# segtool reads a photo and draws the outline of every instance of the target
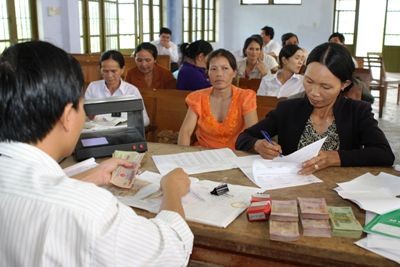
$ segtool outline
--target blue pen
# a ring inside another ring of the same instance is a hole
[[[270,136],[265,130],[260,130],[261,133],[265,139],[267,141],[271,144],[274,145]],[[279,156],[282,157],[282,155],[283,154],[279,153]]]

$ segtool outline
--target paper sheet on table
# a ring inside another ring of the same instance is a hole
[[[73,165],[63,169],[64,172],[70,177],[71,177],[75,175],[88,170],[97,166],[98,164],[96,163],[94,158],[93,157],[77,163]]]
[[[247,208],[252,194],[260,192],[258,188],[228,184],[229,191],[226,195],[216,196],[209,193],[220,183],[207,180],[199,180],[195,178],[191,178],[190,192],[182,199],[185,215],[187,220],[214,226],[219,227],[226,227]],[[145,187],[133,196],[118,197],[120,201],[127,205],[143,209],[155,213],[159,211],[161,200],[161,196],[155,197],[149,197],[159,189],[159,182],[162,176],[156,173],[146,171],[139,176],[140,179],[151,182],[151,185]]]
[[[120,117],[112,117],[111,114],[104,114],[96,115],[94,119],[92,120],[86,121],[82,130],[82,133],[92,132],[110,129],[112,129],[116,127],[121,128],[127,127],[127,124],[122,125],[118,125],[127,121],[127,114],[126,112],[122,112]]]
[[[354,243],[363,248],[375,253],[392,260],[400,264],[400,240],[395,238],[388,237],[376,234],[368,234],[366,237]],[[365,220],[365,225],[369,223],[377,214],[372,212],[366,211]]]
[[[326,138],[323,138],[289,155],[275,158],[274,160],[263,160],[260,155],[255,155],[243,157],[237,157],[236,162],[237,165],[242,171],[251,181],[264,190],[268,190],[303,185],[312,183],[323,182],[313,175],[299,175],[298,172],[301,168],[301,163],[311,158],[317,156]]]
[[[360,176],[348,182],[338,183],[338,187],[334,189],[343,198],[348,199],[360,206],[360,208],[380,214],[383,214],[400,208],[400,198],[395,197],[400,195],[400,177],[381,172],[380,174],[376,176],[369,173]]]
[[[214,149],[195,152],[187,152],[175,154],[163,155],[153,155],[152,157],[155,164],[160,173],[164,175],[174,169],[179,167],[185,170],[186,173],[191,174],[202,173],[214,171],[218,171],[230,169],[237,167],[235,161],[237,157],[230,148],[225,148],[221,149]]]
[[[264,190],[270,190],[274,189],[304,185],[312,183],[318,183],[323,181],[312,175],[299,175],[298,172],[300,169],[299,163],[289,162],[279,162],[268,160],[264,160],[256,159],[253,163],[253,167],[252,171],[254,183]]]

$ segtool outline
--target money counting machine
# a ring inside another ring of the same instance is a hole
[[[147,144],[145,138],[145,132],[143,118],[143,101],[140,99],[135,99],[131,96],[126,96],[122,97],[114,97],[90,100],[85,101],[84,108],[88,117],[101,114],[116,114],[121,116],[121,112],[127,112],[127,123],[126,127],[111,127],[107,129],[89,132],[82,132],[75,149],[75,156],[76,160],[81,160],[93,157],[102,157],[111,156],[115,150],[119,150],[143,152],[147,150]]]

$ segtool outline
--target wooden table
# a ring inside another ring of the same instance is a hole
[[[267,222],[248,222],[245,214],[243,213],[225,229],[189,222],[190,227],[195,236],[193,253],[191,259],[198,261],[230,266],[361,266],[398,266],[397,264],[378,255],[363,249],[354,244],[357,239],[342,238],[336,237],[329,238],[301,236],[299,240],[294,242],[282,242],[269,240],[269,228]],[[351,206],[357,219],[364,225],[365,212],[349,201],[343,199],[332,189],[336,187],[336,183],[348,181],[367,172],[377,174],[381,171],[399,175],[391,168],[359,167],[343,168],[333,167],[314,173],[317,177],[325,182],[320,183],[268,191],[273,199],[295,199],[299,197],[324,197],[329,206]],[[186,147],[166,144],[148,143],[149,150],[142,162],[142,170],[157,171],[151,156],[165,154],[202,150],[197,147]],[[193,175],[198,178],[251,186],[255,186],[238,168],[226,171],[205,173]],[[141,210],[135,209],[137,213],[147,217],[152,217],[155,215]],[[237,155],[245,155],[242,151]],[[72,162],[63,164],[70,165]]]

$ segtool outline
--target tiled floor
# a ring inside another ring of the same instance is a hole
[[[397,88],[389,88],[388,91],[386,103],[383,111],[383,115],[381,119],[378,119],[378,101],[374,101],[377,102],[373,104],[373,109],[375,113],[375,118],[377,118],[379,122],[379,126],[384,132],[389,142],[396,157],[395,164],[400,164],[400,105],[396,105],[397,97]]]

